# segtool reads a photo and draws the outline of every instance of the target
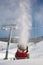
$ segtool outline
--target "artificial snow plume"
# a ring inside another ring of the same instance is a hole
[[[22,47],[22,48],[26,48],[26,44],[27,45],[30,34],[30,30],[32,26],[32,18],[30,13],[31,13],[30,3],[28,6],[28,2],[27,4],[24,0],[22,3],[21,1],[19,5],[20,5],[21,14],[19,20],[20,25],[21,29],[20,36],[19,45],[23,46]],[[27,14],[27,10],[28,8],[28,12]],[[26,8],[27,8],[27,9],[26,10]]]

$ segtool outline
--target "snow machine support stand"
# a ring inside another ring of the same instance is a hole
[[[9,30],[9,36],[7,45],[6,52],[4,60],[7,59],[8,59],[8,55],[9,45],[11,41],[12,31],[13,30],[14,30],[18,29],[18,25],[16,24],[2,24],[4,25],[0,25],[0,28],[3,30],[7,30],[5,31]]]
[[[8,53],[9,45],[11,41],[11,39],[12,29],[10,28],[9,36],[9,40],[7,45],[6,54],[4,60],[8,59]]]

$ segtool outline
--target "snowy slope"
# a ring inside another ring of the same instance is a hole
[[[23,65],[27,65],[25,64],[30,65],[28,64],[33,65],[43,65],[43,41],[39,41],[41,42],[35,43],[37,44],[31,43],[28,44],[29,48],[30,55],[30,59],[17,60],[12,60],[14,57],[15,53],[17,49],[17,44],[12,44],[14,43],[10,44],[9,49],[9,55],[8,56],[9,60],[3,60],[4,56],[5,58],[6,45],[7,45],[6,42],[0,42],[1,43],[0,46],[0,65],[21,65],[19,64]],[[3,48],[3,49],[2,50],[2,48]]]
[[[43,41],[40,42],[35,44],[34,43],[30,43],[28,44],[29,48],[30,57],[31,59],[34,58],[38,58],[42,57],[43,59]],[[7,46],[7,42],[0,42],[0,59],[5,57],[6,48]],[[10,58],[14,57],[15,53],[17,49],[17,44],[12,44],[14,43],[11,44],[10,42],[9,51],[8,57]]]
[[[12,58],[16,55],[15,54],[17,48],[17,44],[16,43],[12,43],[12,45],[10,42],[9,49],[8,59]],[[0,41],[0,59],[4,59],[5,57],[7,45],[7,42],[4,42]]]
[[[43,65],[43,59],[32,59],[30,60],[18,60],[10,61],[12,60],[8,61],[9,60],[4,61],[0,61],[0,65]]]
[[[33,59],[40,58],[38,59],[42,58],[43,60],[43,41],[41,41],[37,43],[30,43],[30,47],[29,45],[30,50],[30,54],[31,58],[35,58]]]

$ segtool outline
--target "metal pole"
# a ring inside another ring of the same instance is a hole
[[[6,54],[4,59],[8,59],[8,53],[9,45],[11,41],[12,29],[13,28],[10,28],[9,37],[8,44],[7,45]]]

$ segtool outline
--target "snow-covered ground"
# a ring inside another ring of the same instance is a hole
[[[9,60],[11,61],[6,60],[4,61],[0,61],[0,65],[43,65],[43,59],[34,59],[36,60],[32,59],[30,60],[15,60],[13,61]]]
[[[28,44],[30,56],[30,59],[17,60],[13,60],[14,56],[15,58],[15,53],[17,49],[17,44],[15,43],[10,44],[12,43],[10,43],[9,49],[8,60],[2,60],[5,58],[5,54],[7,45],[7,42],[1,42],[0,40],[0,65],[21,65],[19,64],[24,65],[24,64],[27,65],[25,64],[30,65],[28,64],[32,65],[30,64],[35,65],[43,65],[43,41],[41,41],[37,43],[33,43],[33,42]]]
[[[35,59],[38,58],[39,60],[39,58],[43,59],[43,41],[41,41],[37,43],[29,43],[30,55],[30,57]]]
[[[11,42],[9,46],[9,50],[8,53],[9,51],[8,55],[8,59],[10,59],[14,57],[15,55],[15,53],[17,48],[17,44],[16,43],[12,43],[11,45]],[[0,45],[0,60],[5,58],[6,50],[7,46],[7,42],[2,42],[1,40]]]

